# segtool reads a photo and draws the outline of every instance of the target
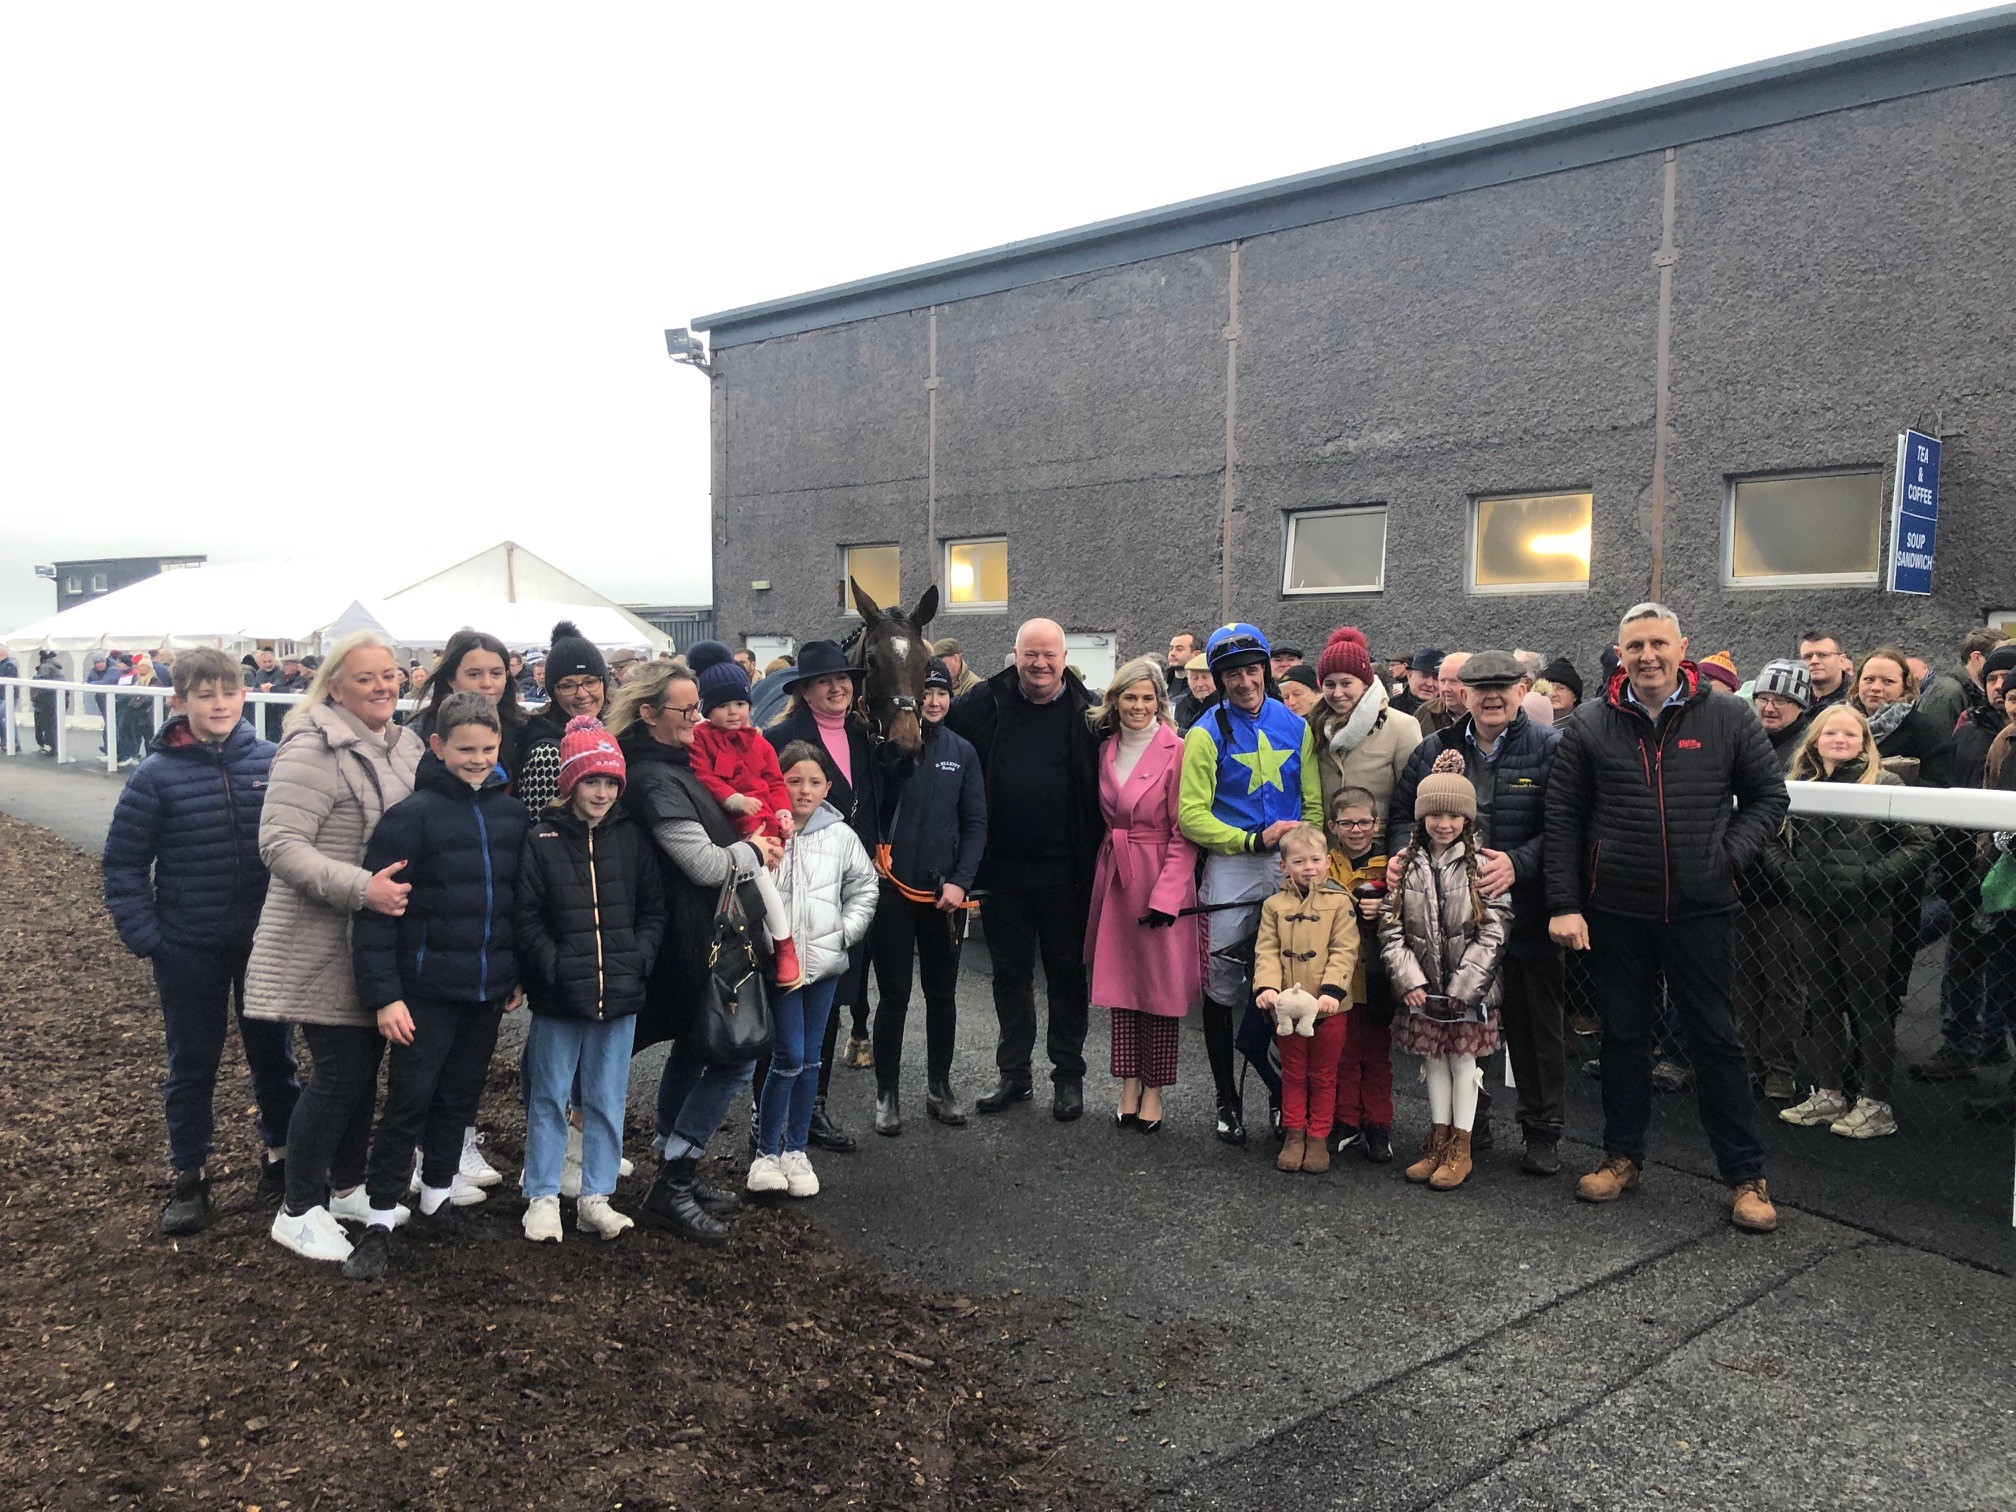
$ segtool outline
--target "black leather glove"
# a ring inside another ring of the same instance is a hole
[[[1170,928],[1177,920],[1176,915],[1161,910],[1152,909],[1138,921],[1143,926],[1151,929]]]

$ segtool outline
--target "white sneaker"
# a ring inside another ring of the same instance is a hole
[[[1864,1097],[1859,1099],[1851,1110],[1830,1125],[1830,1132],[1836,1135],[1854,1139],[1868,1139],[1895,1135],[1899,1130],[1891,1105]]]
[[[583,1178],[582,1158],[583,1154],[583,1135],[580,1129],[569,1125],[559,1184],[560,1194],[570,1199],[579,1199]]]
[[[632,1161],[627,1158],[619,1157],[619,1177],[626,1178],[634,1174],[635,1167]]]
[[[611,1207],[609,1197],[601,1195],[591,1195],[581,1199],[577,1207],[577,1227],[583,1232],[593,1233],[605,1240],[613,1240],[625,1231],[634,1227],[633,1220]]]
[[[353,1246],[327,1208],[318,1205],[302,1215],[290,1215],[283,1204],[270,1229],[272,1239],[305,1259],[338,1263],[349,1259]]]
[[[791,1188],[788,1176],[780,1158],[776,1156],[758,1155],[751,1160],[745,1183],[745,1189],[752,1193],[786,1192]]]
[[[788,1194],[794,1198],[807,1198],[819,1195],[820,1182],[810,1163],[807,1153],[802,1150],[787,1151],[780,1157],[787,1184]]]
[[[485,1137],[473,1126],[465,1129],[458,1173],[474,1186],[485,1189],[500,1185],[504,1180],[503,1174],[490,1165],[481,1153],[480,1147]]]
[[[1781,1121],[1797,1126],[1810,1127],[1831,1124],[1851,1111],[1846,1097],[1839,1093],[1817,1088],[1810,1096],[1798,1104],[1781,1110],[1778,1115]]]
[[[332,1194],[327,1210],[337,1221],[368,1225],[371,1220],[369,1199],[364,1186],[360,1185],[346,1194]],[[395,1229],[406,1224],[410,1217],[410,1208],[403,1204],[394,1204]]]
[[[563,1238],[561,1215],[558,1196],[548,1196],[529,1200],[522,1224],[525,1237],[532,1242],[559,1244]]]

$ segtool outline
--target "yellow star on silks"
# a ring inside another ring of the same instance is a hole
[[[1286,791],[1280,775],[1282,768],[1297,753],[1292,750],[1278,750],[1273,747],[1264,731],[1256,731],[1256,748],[1253,752],[1235,754],[1233,760],[1249,767],[1252,772],[1248,791],[1249,795],[1260,791],[1263,786],[1271,786],[1278,790]]]

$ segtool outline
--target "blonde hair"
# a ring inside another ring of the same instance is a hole
[[[1824,726],[1836,716],[1847,716],[1855,721],[1863,743],[1861,758],[1865,766],[1856,781],[1864,785],[1877,785],[1883,768],[1875,737],[1867,719],[1859,709],[1845,703],[1830,706],[1814,717],[1795,754],[1788,775],[1791,780],[1825,780],[1827,771],[1824,759],[1817,750],[1817,739]]]
[[[1117,733],[1120,728],[1118,698],[1123,691],[1143,681],[1149,682],[1155,691],[1157,721],[1174,728],[1167,707],[1168,693],[1166,680],[1159,665],[1149,657],[1143,656],[1129,661],[1117,669],[1104,694],[1100,706],[1087,714],[1087,720],[1095,737],[1102,740]]]
[[[1328,837],[1320,827],[1306,823],[1299,823],[1282,834],[1277,844],[1277,851],[1285,856],[1290,847],[1311,850],[1327,856],[1329,849]]]
[[[380,631],[361,629],[352,632],[336,642],[316,671],[306,692],[283,721],[283,733],[304,724],[314,708],[325,706],[332,702],[331,687],[341,676],[349,658],[361,649],[378,648],[390,655],[397,670],[396,650]]]
[[[612,736],[619,736],[639,719],[639,710],[646,706],[662,705],[667,688],[674,681],[694,681],[693,674],[680,665],[668,662],[651,662],[634,672],[618,686],[603,716],[604,729]]]

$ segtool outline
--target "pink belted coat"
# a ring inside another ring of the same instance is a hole
[[[1201,950],[1197,916],[1179,918],[1172,927],[1151,929],[1138,923],[1152,908],[1173,915],[1195,903],[1195,848],[1178,830],[1178,791],[1183,741],[1170,727],[1160,724],[1124,785],[1115,780],[1116,736],[1103,741],[1099,754],[1100,804],[1109,829],[1098,855],[1086,939],[1092,1004],[1180,1018],[1201,998]]]

